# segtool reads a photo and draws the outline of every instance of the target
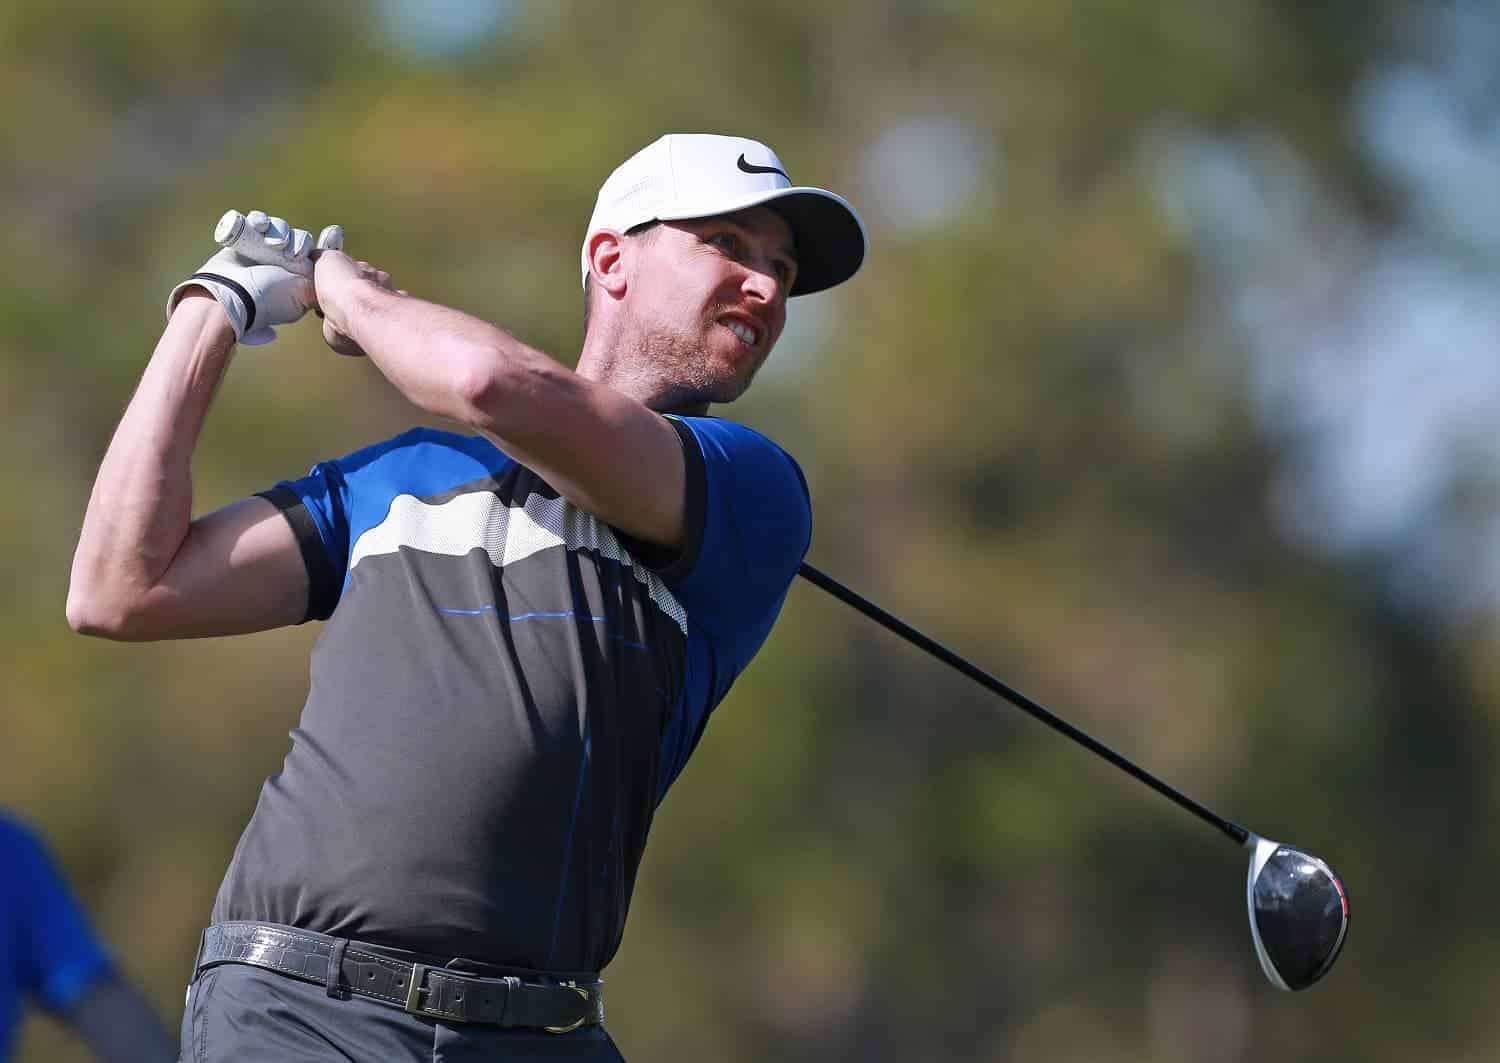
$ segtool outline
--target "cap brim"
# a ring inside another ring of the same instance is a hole
[[[867,241],[863,223],[851,205],[837,194],[814,187],[792,186],[757,193],[737,201],[716,203],[711,209],[697,209],[683,206],[656,214],[659,220],[667,221],[716,216],[763,205],[773,210],[785,220],[792,231],[798,259],[797,275],[789,296],[799,296],[824,290],[850,279],[861,266],[866,253]]]

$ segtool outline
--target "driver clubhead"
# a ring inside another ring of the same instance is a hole
[[[1326,862],[1304,851],[1253,835],[1245,843],[1252,851],[1247,881],[1247,906],[1256,951],[1265,976],[1279,989],[1293,991],[1304,989],[1321,979],[1331,969],[1346,940],[1350,916],[1348,897],[1343,882]]]

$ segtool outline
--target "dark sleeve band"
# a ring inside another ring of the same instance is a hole
[[[301,623],[311,620],[326,620],[332,613],[338,602],[341,590],[317,527],[299,495],[287,485],[278,485],[270,489],[256,494],[277,507],[292,528],[307,572],[309,583],[307,611]]]
[[[683,546],[678,550],[639,541],[615,528],[616,535],[635,558],[664,578],[670,580],[681,578],[690,572],[696,564],[702,544],[706,518],[706,470],[700,444],[691,428],[678,418],[668,416],[667,420],[677,433],[682,447],[685,465],[685,493]]]

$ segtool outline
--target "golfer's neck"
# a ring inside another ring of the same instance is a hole
[[[579,375],[610,387],[659,413],[689,416],[703,416],[708,412],[709,403],[679,385],[658,379],[645,367],[621,353],[621,345],[591,330],[575,369]]]

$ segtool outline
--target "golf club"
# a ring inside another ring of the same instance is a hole
[[[1280,990],[1304,990],[1330,971],[1346,940],[1350,916],[1347,892],[1341,879],[1326,862],[1302,850],[1261,837],[1225,819],[1160,780],[1022,694],[804,561],[798,573],[804,578],[1106,760],[1251,850],[1246,890],[1249,919],[1256,953],[1267,979]]]
[[[343,232],[341,226],[331,225],[323,228],[314,246],[309,233],[289,227],[283,219],[269,217],[262,211],[252,211],[247,215],[235,210],[229,210],[222,215],[214,230],[215,242],[254,262],[271,265],[286,265],[286,257],[303,260],[311,248],[343,250]]]

